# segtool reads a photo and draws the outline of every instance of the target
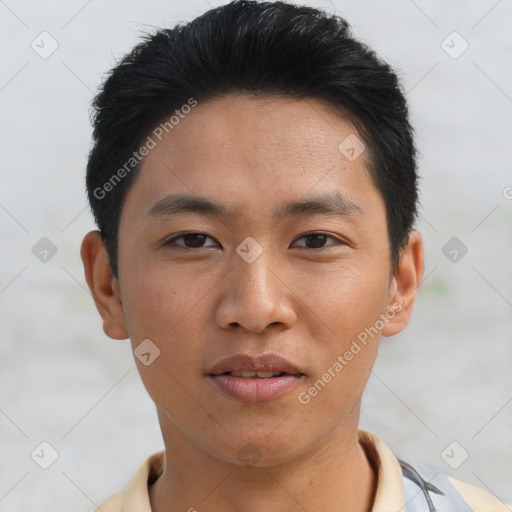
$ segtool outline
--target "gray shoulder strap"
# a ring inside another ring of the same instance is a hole
[[[413,466],[403,461],[399,460],[400,465],[402,469],[405,508],[405,512],[473,512],[462,496],[449,480],[446,474],[427,465],[416,464]]]

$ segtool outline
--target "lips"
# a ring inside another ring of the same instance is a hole
[[[274,354],[270,354],[254,357],[247,354],[239,354],[224,359],[211,368],[208,374],[213,375],[229,374],[235,376],[253,378],[257,376],[259,378],[268,378],[272,376],[266,374],[280,374],[303,375],[298,368],[283,358]]]
[[[274,354],[253,357],[246,354],[239,354],[220,361],[208,372],[208,376],[218,390],[239,401],[252,403],[265,402],[278,399],[298,386],[305,376],[297,367],[281,357]]]
[[[225,374],[237,377],[252,378],[268,378],[277,376],[281,376],[286,374],[285,372],[261,371],[232,371]]]

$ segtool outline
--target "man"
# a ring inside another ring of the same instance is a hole
[[[130,338],[142,381],[156,406],[166,450],[148,458],[125,489],[100,506],[101,511],[331,511],[508,510],[498,500],[476,487],[398,460],[378,436],[358,429],[361,397],[377,353],[379,338],[401,332],[408,323],[424,269],[421,234],[412,229],[417,209],[417,183],[414,144],[405,101],[395,74],[373,51],[351,37],[346,21],[317,10],[288,4],[239,1],[207,12],[190,23],[150,35],[114,68],[95,100],[94,139],[87,170],[88,195],[99,229],[86,234],[81,250],[87,280],[108,336],[115,339]]]

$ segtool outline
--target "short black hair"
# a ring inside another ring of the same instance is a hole
[[[118,278],[118,229],[124,199],[140,168],[141,157],[138,150],[154,128],[174,112],[181,113],[184,106],[232,94],[245,94],[259,97],[280,96],[325,100],[337,112],[355,125],[369,152],[368,172],[385,203],[392,272],[397,272],[400,250],[405,247],[417,213],[418,196],[415,147],[404,93],[395,72],[368,46],[352,37],[349,24],[342,18],[314,8],[281,2],[259,2],[248,0],[238,0],[210,10],[188,23],[142,35],[144,39],[109,72],[92,105],[93,143],[88,159],[86,181],[89,201],[109,257],[113,275]]]

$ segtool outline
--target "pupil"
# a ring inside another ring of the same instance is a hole
[[[327,235],[321,234],[314,234],[316,235],[312,235],[308,236],[308,240],[315,240],[312,244],[310,243],[306,243],[306,245],[310,248],[320,248],[324,245]]]
[[[190,247],[201,247],[204,242],[205,236],[205,235],[198,233],[191,233],[193,234],[189,234],[185,235],[185,240],[187,243],[186,245]]]

